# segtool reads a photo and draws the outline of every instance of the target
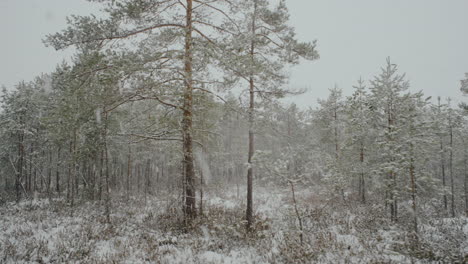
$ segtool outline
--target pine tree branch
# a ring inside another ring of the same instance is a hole
[[[213,95],[222,101],[222,102],[227,103],[227,101],[225,99],[218,95],[214,93],[213,92],[203,88],[195,87],[194,86],[194,90],[199,90]]]
[[[193,8],[194,10],[202,6],[206,6],[218,12],[228,19],[237,29],[240,33],[240,28],[234,20],[224,11],[216,7],[211,5],[211,4],[206,2],[202,2],[199,0],[192,0],[195,2],[200,4],[197,7]],[[229,1],[225,0],[225,2],[229,3],[230,5],[234,5]],[[213,2],[215,2],[214,0]]]
[[[178,106],[174,104],[166,102],[161,99],[157,96],[149,96],[135,95],[139,97],[137,99],[133,99],[130,101],[138,101],[151,99],[156,100],[162,104],[167,106],[182,110],[184,110],[184,108],[180,106]]]
[[[214,25],[209,23],[197,20],[194,20],[191,22],[196,23],[208,26],[209,27],[216,29],[216,30],[228,33],[234,36],[238,35],[237,34],[221,27],[217,26]]]

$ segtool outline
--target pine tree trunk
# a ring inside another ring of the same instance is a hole
[[[103,138],[104,144],[105,166],[105,188],[106,192],[105,209],[105,214],[107,223],[110,223],[110,198],[109,177],[109,169],[107,141],[107,128],[108,116],[107,112],[105,113],[104,124]]]
[[[468,154],[465,148],[464,159],[464,173],[465,175],[464,180],[464,184],[465,202],[465,213],[467,217],[468,215]]]
[[[366,202],[366,194],[365,196],[366,191],[365,186],[364,167],[364,147],[362,142],[361,141],[360,156],[361,169],[360,182],[360,194],[361,202],[364,203]]]
[[[182,124],[183,136],[183,146],[185,177],[185,205],[186,217],[189,219],[195,218],[197,213],[196,208],[195,175],[194,169],[193,154],[192,129],[193,87],[192,68],[193,55],[192,46],[192,15],[193,9],[192,4],[192,0],[186,0],[186,15],[185,38],[185,56],[184,54],[185,64],[184,70],[185,76],[185,84],[186,88],[184,93],[183,116]]]
[[[455,207],[454,192],[454,188],[453,169],[453,126],[451,118],[451,116],[449,117],[450,133],[450,149],[449,156],[450,154],[449,161],[449,171],[450,175],[451,193],[451,213],[452,217],[455,217]]]
[[[339,158],[339,150],[338,133],[338,128],[337,124],[338,122],[337,107],[335,106],[333,115],[334,121],[334,131],[335,149],[335,158],[337,162]]]
[[[298,220],[300,232],[299,234],[300,240],[301,245],[303,245],[303,223],[302,218],[300,215],[300,213],[297,206],[297,203],[295,195],[294,183],[290,180],[288,181],[291,187],[293,201],[295,213]]]
[[[98,198],[100,202],[102,199],[102,188],[103,183],[102,183],[104,175],[104,150],[101,150],[100,155],[99,171],[98,188]]]
[[[19,202],[21,198],[21,184],[23,169],[23,157],[24,153],[23,140],[23,136],[20,132],[18,135],[18,157],[16,172],[15,183],[16,197],[16,201]]]
[[[395,199],[394,195],[395,187],[393,184],[394,177],[394,172],[390,170],[388,180],[389,181],[388,186],[388,193],[390,204],[391,221],[395,222],[396,216]],[[389,107],[388,112],[388,132],[389,136],[388,137],[388,142],[392,143],[393,139],[391,135],[393,123],[393,119],[391,113],[391,107]],[[390,160],[393,161],[394,157],[391,157]]]
[[[162,175],[160,174],[162,170],[162,165],[159,169],[157,165],[158,162],[156,162],[155,165],[156,180],[155,187],[155,191],[157,196],[159,194],[160,184],[161,186],[160,182],[160,178],[163,178],[159,175]]]
[[[67,184],[67,202],[69,202],[71,198],[70,186],[71,184],[71,175],[72,157],[72,141],[70,141],[69,146],[69,154],[70,158],[68,166]]]
[[[448,208],[448,204],[446,190],[446,184],[445,165],[444,149],[443,144],[443,136],[441,135],[439,136],[440,142],[440,155],[441,169],[442,175],[443,193],[443,200],[445,212],[447,212]],[[442,119],[441,114],[441,106],[440,97],[438,97],[438,111],[439,115],[438,118],[441,119]]]
[[[61,148],[59,145],[57,153],[56,170],[56,192],[59,193],[60,193],[60,175],[59,171],[60,161],[60,156]]]
[[[135,168],[136,172],[137,180],[137,192],[138,196],[141,196],[140,190],[141,184],[141,163],[138,163]]]
[[[255,84],[254,75],[252,71],[249,81],[249,93],[250,97],[249,110],[249,135],[248,158],[247,183],[247,201],[246,218],[247,224],[246,229],[251,232],[252,228],[254,219],[253,218],[253,164],[252,164],[254,152],[254,122],[255,100]],[[256,24],[257,2],[258,1],[254,0],[254,7],[252,19],[252,29],[251,27],[252,36],[255,36],[256,32]],[[250,45],[250,56],[252,64],[254,63],[255,59],[255,40],[253,38]]]
[[[254,81],[252,76],[250,79],[250,96],[249,119],[249,140],[248,159],[247,182],[247,206],[246,215],[247,225],[247,229],[250,230],[253,224],[253,166],[252,161],[254,153],[254,133],[253,128],[254,124]]]
[[[76,153],[76,146],[77,132],[75,128],[74,133],[72,145],[72,156],[71,154],[72,160],[72,172],[70,182],[71,191],[70,189],[71,199],[71,207],[75,206],[74,205],[75,199],[75,188],[78,186],[75,186],[77,174],[76,161],[77,156]]]
[[[32,158],[33,154],[33,146],[31,143],[31,147],[28,160],[29,160],[29,169],[28,174],[26,180],[26,190],[30,193],[32,188],[31,187],[32,170],[33,164]]]
[[[92,157],[93,159],[91,171],[91,175],[90,194],[90,198],[91,200],[95,200],[96,184],[97,178],[96,180],[97,174],[97,167],[99,158],[98,153],[94,153],[93,157]]]
[[[151,160],[149,159],[147,159],[145,173],[145,182],[144,186],[145,190],[145,206],[147,202],[147,195],[148,197],[151,181],[150,183],[151,165]]]
[[[46,187],[46,192],[49,198],[50,198],[50,189],[52,178],[52,157],[52,150],[49,150],[49,158],[48,171]]]
[[[129,141],[128,146],[128,153],[127,166],[127,170],[126,187],[126,197],[128,201],[130,194],[130,180],[132,167],[131,150],[131,146]]]
[[[36,192],[37,190],[37,166],[34,166],[33,177],[33,184],[32,182],[33,186],[33,191]]]
[[[199,213],[202,217],[203,215],[203,186],[204,184],[203,171],[200,165],[200,196],[199,209]]]
[[[411,158],[410,163],[410,169],[411,189],[412,206],[413,212],[413,222],[414,232],[417,233],[418,233],[418,221],[417,216],[416,197],[416,184],[414,162],[413,158]],[[412,149],[414,148],[412,147],[411,147]]]
[[[396,173],[392,173],[393,177],[392,198],[393,204],[394,215],[394,217],[393,221],[396,222],[398,221],[398,200],[396,195],[395,194],[397,187],[397,175]]]
[[[448,209],[448,204],[446,190],[446,184],[445,165],[445,161],[443,145],[442,138],[440,140],[440,146],[441,158],[440,156],[441,162],[442,181],[443,187],[443,198],[444,208],[446,212]]]

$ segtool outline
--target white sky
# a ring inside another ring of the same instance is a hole
[[[315,106],[317,99],[327,97],[329,88],[337,84],[348,96],[352,91],[352,86],[361,75],[366,81],[378,72],[385,63],[385,57],[390,56],[393,62],[398,64],[402,72],[406,72],[413,91],[422,90],[429,96],[453,97],[455,102],[468,99],[461,96],[460,81],[468,70],[468,36],[466,27],[468,23],[468,0],[290,0],[286,0],[291,14],[291,25],[295,26],[299,38],[304,41],[318,40],[318,49],[322,59],[312,62],[305,62],[291,70],[291,86],[310,89],[306,94],[289,99],[302,107]],[[35,76],[53,71],[57,63],[70,56],[72,51],[58,52],[43,45],[42,40],[46,34],[53,33],[66,27],[65,16],[72,14],[88,14],[97,8],[83,0],[0,0],[0,85],[12,87],[21,80],[31,81]]]

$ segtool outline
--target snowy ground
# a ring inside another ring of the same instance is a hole
[[[0,263],[62,263],[66,262],[83,263],[399,263],[462,262],[468,260],[468,218],[444,219],[432,219],[421,223],[418,247],[414,246],[414,241],[402,225],[391,225],[381,213],[381,208],[356,207],[324,199],[316,190],[302,190],[298,192],[298,206],[303,222],[303,243],[299,242],[300,232],[289,189],[275,188],[257,188],[255,200],[257,218],[254,235],[247,235],[244,231],[243,215],[244,209],[243,197],[238,197],[236,191],[218,189],[207,192],[203,216],[193,223],[192,229],[183,231],[180,215],[173,209],[179,199],[163,196],[151,197],[145,202],[144,198],[114,199],[110,225],[106,223],[102,207],[98,202],[77,204],[72,210],[61,200],[40,199],[7,204],[0,207]]]

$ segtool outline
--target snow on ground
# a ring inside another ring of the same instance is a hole
[[[111,224],[106,223],[103,208],[98,202],[79,203],[72,209],[62,199],[43,199],[9,203],[0,208],[0,263],[7,263],[164,263],[351,263],[418,263],[467,261],[468,252],[468,219],[462,217],[451,219],[434,219],[420,223],[419,250],[413,250],[413,242],[405,228],[389,223],[380,213],[379,208],[351,207],[328,198],[317,189],[298,190],[296,194],[303,225],[301,233],[289,189],[273,188],[256,188],[254,199],[256,221],[254,234],[247,235],[244,230],[244,214],[245,200],[234,191],[222,189],[206,190],[204,216],[197,219],[189,230],[183,230],[182,215],[176,210],[178,197],[161,196],[148,198],[134,197],[130,199],[113,198]],[[299,241],[302,232],[303,242]]]

